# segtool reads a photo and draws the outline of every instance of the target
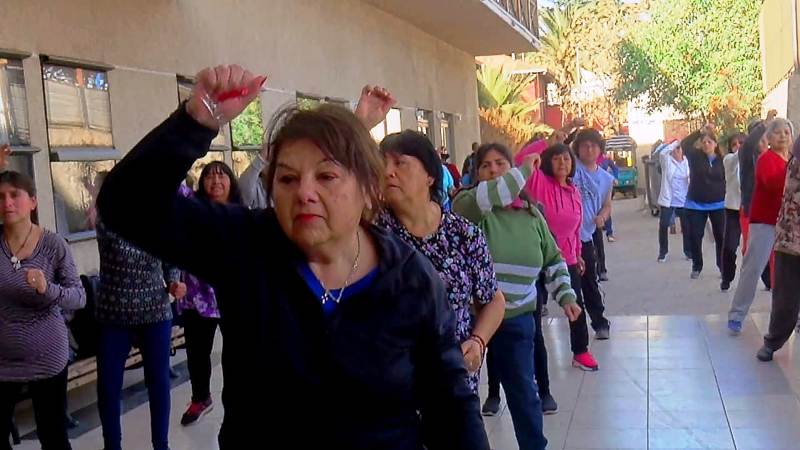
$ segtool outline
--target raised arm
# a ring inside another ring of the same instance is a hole
[[[195,160],[205,155],[220,125],[234,118],[258,95],[263,77],[256,77],[237,66],[221,67],[206,69],[198,74],[192,98],[138,143],[129,153],[109,174],[102,188],[97,202],[101,215],[108,227],[130,242],[162,260],[172,263],[212,283],[225,272],[220,267],[237,260],[238,255],[252,245],[246,243],[247,236],[254,236],[260,216],[242,206],[219,205],[183,197],[177,190]],[[243,96],[230,98],[218,103],[215,109],[216,117],[203,104],[203,98],[235,90],[248,92]]]
[[[462,190],[456,197],[453,204],[453,210],[474,223],[478,223],[484,215],[490,213],[494,207],[505,207],[511,205],[519,196],[528,178],[532,173],[532,164],[526,164],[519,168],[512,168],[504,176],[481,182],[476,186],[470,189]]]
[[[266,198],[265,188],[262,181],[261,175],[267,166],[266,152],[263,148],[256,157],[242,174],[239,179],[239,184],[245,205],[252,209],[266,208],[268,205],[262,203]]]

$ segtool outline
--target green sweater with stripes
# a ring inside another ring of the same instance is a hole
[[[506,175],[492,180],[481,182],[471,189],[462,191],[454,200],[452,209],[483,229],[494,262],[494,266],[500,288],[506,299],[505,319],[512,318],[535,310],[537,302],[536,282],[541,272],[545,274],[547,291],[561,306],[576,302],[576,295],[571,286],[571,278],[566,264],[540,212],[526,201],[521,209],[512,205],[519,197],[527,178],[531,175],[529,167],[511,169]]]

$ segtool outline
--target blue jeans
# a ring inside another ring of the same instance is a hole
[[[506,399],[513,423],[516,437],[520,450],[541,450],[546,448],[547,440],[543,433],[543,417],[534,368],[534,339],[536,326],[533,313],[527,313],[516,317],[504,320],[490,342],[490,346],[498,376],[506,394]]]
[[[169,363],[171,344],[171,320],[152,324],[133,326],[101,325],[98,359],[98,409],[102,425],[105,450],[121,450],[121,394],[125,362],[130,352],[133,339],[142,353],[144,367],[145,381],[148,391],[151,421],[151,438],[154,450],[168,450],[168,442],[170,407],[170,390]]]

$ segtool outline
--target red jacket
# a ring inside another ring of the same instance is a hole
[[[776,224],[781,205],[786,176],[787,161],[773,151],[766,151],[757,159],[755,173],[755,184],[751,207],[750,222],[772,225]]]

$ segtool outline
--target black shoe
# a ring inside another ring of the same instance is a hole
[[[730,284],[732,284],[728,281],[725,281],[723,280],[720,285],[720,290],[723,292],[728,292],[730,288]]]
[[[610,321],[605,327],[601,327],[596,330],[595,333],[595,338],[598,340],[606,340],[610,339]]]
[[[487,416],[494,416],[498,414],[500,409],[500,396],[491,396],[486,399],[483,405],[482,410],[482,415]]]
[[[774,350],[771,349],[765,346],[762,346],[760,350],[757,352],[756,357],[761,361],[765,362],[772,361],[773,357]]]
[[[545,415],[552,415],[558,413],[558,406],[555,400],[551,394],[546,394],[541,398],[542,408],[542,413]]]

